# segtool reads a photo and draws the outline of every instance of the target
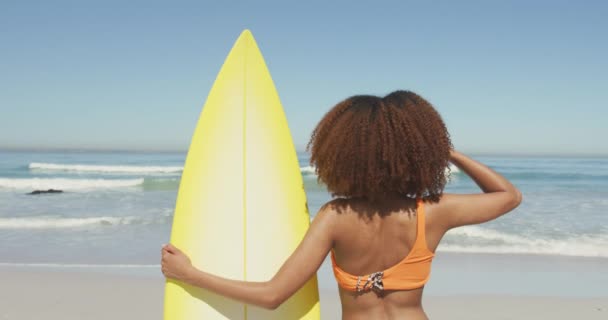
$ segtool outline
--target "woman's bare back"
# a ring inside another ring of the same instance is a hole
[[[341,268],[351,274],[362,275],[388,269],[401,261],[408,255],[416,240],[417,232],[416,201],[409,198],[395,197],[382,202],[382,207],[372,206],[363,200],[334,200],[331,204],[332,209],[338,217],[335,224],[333,249],[336,257],[336,261]],[[407,315],[407,319],[427,319],[421,305],[423,287],[411,290],[387,291],[380,293],[372,291],[358,293],[340,289],[343,319],[390,319],[403,318]],[[426,219],[425,227],[426,231],[427,247],[434,252],[443,234],[433,231],[433,227],[429,228],[429,223],[434,219]],[[435,211],[432,204],[425,204],[425,213],[427,217],[432,216]]]

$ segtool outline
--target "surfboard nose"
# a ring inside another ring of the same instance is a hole
[[[253,36],[252,32],[248,29],[244,29],[241,33],[238,39],[240,39],[244,37],[249,37],[253,38]]]

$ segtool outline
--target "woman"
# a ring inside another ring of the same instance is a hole
[[[311,164],[315,166],[319,179],[336,198],[321,208],[301,243],[272,279],[265,282],[248,282],[225,279],[197,270],[180,250],[169,244],[162,248],[162,270],[165,276],[213,291],[233,299],[271,309],[276,308],[300,288],[317,270],[327,255],[331,254],[333,269],[339,285],[343,319],[428,319],[421,305],[423,288],[429,277],[432,259],[442,237],[449,230],[460,226],[483,223],[495,219],[517,207],[521,201],[521,193],[506,179],[486,166],[452,149],[450,137],[440,116],[428,102],[416,94],[408,91],[396,91],[383,98],[372,96],[354,96],[343,101],[328,112],[313,132],[308,148],[311,152]],[[443,192],[449,173],[446,169],[450,161],[473,179],[484,193],[474,194],[448,194]]]

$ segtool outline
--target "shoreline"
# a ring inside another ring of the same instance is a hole
[[[111,319],[162,319],[162,313],[164,278],[160,275],[152,277],[148,276],[139,277],[107,273],[36,269],[25,270],[5,267],[0,267],[0,277],[3,281],[3,290],[0,290],[0,319],[42,319],[51,320],[88,319],[92,320]],[[424,293],[423,306],[428,316],[432,319],[499,319],[527,319],[605,319],[608,315],[608,297],[585,298],[544,296],[540,297],[505,295],[439,295]],[[340,306],[338,294],[335,290],[324,289],[320,291],[322,319],[340,319]]]
[[[425,288],[425,295],[487,295],[498,294],[503,295],[550,296],[581,298],[608,297],[608,286],[602,285],[608,283],[608,257],[586,257],[528,254],[468,253],[446,252],[438,251],[433,263],[430,279]],[[142,278],[156,278],[160,276],[160,266],[157,262],[148,264],[140,262],[135,264],[129,263],[87,263],[83,260],[71,263],[44,262],[0,262],[0,274],[4,271],[14,272],[75,273],[127,276]],[[322,264],[317,273],[320,290],[338,291],[331,267],[329,255]]]

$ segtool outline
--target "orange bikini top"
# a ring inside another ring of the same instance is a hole
[[[413,246],[407,256],[397,264],[385,270],[362,276],[354,276],[342,270],[336,263],[333,248],[331,252],[331,256],[333,271],[339,286],[346,290],[360,292],[362,291],[373,290],[377,292],[385,290],[408,290],[422,287],[428,280],[430,276],[431,264],[434,254],[428,248],[426,244],[425,229],[425,219],[423,201],[419,199],[417,202],[416,218],[417,230],[416,239]]]

